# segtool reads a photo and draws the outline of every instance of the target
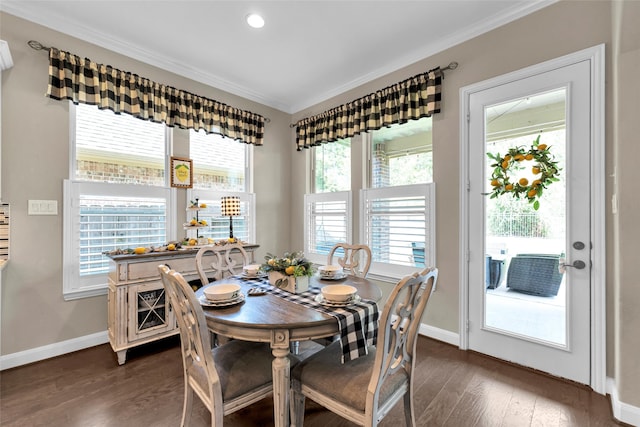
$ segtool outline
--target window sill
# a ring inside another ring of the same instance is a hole
[[[84,290],[68,291],[63,292],[63,297],[65,301],[69,301],[87,298],[98,296],[107,295],[107,285],[101,288],[96,288]]]

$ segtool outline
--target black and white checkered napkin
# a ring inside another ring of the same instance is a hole
[[[367,346],[376,344],[379,314],[376,302],[367,300],[363,300],[345,307],[327,307],[316,301],[315,297],[321,292],[320,288],[310,287],[308,291],[298,294],[291,293],[270,285],[267,279],[251,278],[253,279],[241,278],[245,280],[255,282],[268,292],[281,298],[301,304],[332,316],[337,319],[340,329],[340,337],[342,348],[342,363],[349,361],[368,354]]]

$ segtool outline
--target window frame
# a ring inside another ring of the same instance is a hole
[[[76,105],[69,101],[69,175],[70,179],[64,179],[63,186],[63,296],[65,301],[107,294],[109,273],[94,274],[82,277],[79,269],[80,255],[79,240],[74,238],[80,234],[79,225],[80,205],[79,200],[82,195],[131,197],[140,198],[147,197],[164,198],[166,202],[166,233],[168,242],[176,239],[176,233],[177,191],[169,186],[169,164],[172,151],[173,134],[171,128],[164,126],[164,169],[164,186],[155,186],[132,184],[110,183],[94,181],[84,181],[75,179],[77,163],[76,150],[76,126],[77,122]]]

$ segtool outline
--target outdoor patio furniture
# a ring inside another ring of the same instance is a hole
[[[519,254],[511,259],[508,268],[506,286],[511,290],[524,293],[543,296],[556,296],[558,292],[563,276],[559,271],[559,255],[547,254]]]
[[[425,246],[424,242],[412,242],[412,248],[413,260],[416,267],[425,267]]]
[[[491,255],[486,255],[485,260],[485,281],[487,288],[494,289],[500,286],[504,277],[504,259],[494,259]]]

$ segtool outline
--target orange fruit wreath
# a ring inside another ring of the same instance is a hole
[[[505,155],[487,153],[488,157],[496,162],[491,165],[493,171],[490,181],[492,188],[490,199],[506,194],[509,194],[518,199],[523,195],[533,206],[534,210],[538,210],[543,192],[550,184],[559,180],[558,176],[560,169],[557,162],[549,151],[550,147],[545,144],[540,144],[540,134],[528,150],[523,147],[511,147]],[[512,183],[512,172],[525,169],[523,164],[528,161],[535,162],[531,168],[533,178],[531,182],[526,178],[521,178]]]

